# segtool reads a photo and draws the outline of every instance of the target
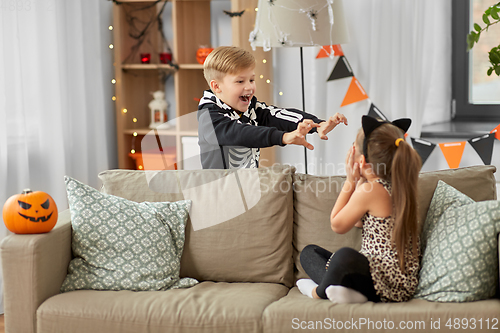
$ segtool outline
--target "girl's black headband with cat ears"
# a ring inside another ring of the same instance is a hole
[[[402,118],[395,120],[391,122],[385,121],[380,121],[375,118],[366,115],[362,117],[362,126],[364,134],[363,149],[363,154],[368,162],[367,147],[367,141],[372,132],[379,127],[384,124],[388,123],[393,125],[401,129],[405,134],[409,128],[411,124],[411,119],[407,118]]]

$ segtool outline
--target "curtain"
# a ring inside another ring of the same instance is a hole
[[[64,175],[70,176],[98,188],[98,172],[117,166],[115,153],[116,135],[114,121],[113,88],[111,82],[113,76],[112,53],[108,46],[112,41],[112,33],[108,28],[112,22],[112,2],[99,0],[52,0],[48,1],[10,1],[3,5],[0,13],[0,203],[4,203],[10,196],[19,193],[26,188],[36,191],[44,191],[53,197],[60,211],[68,208],[64,182]],[[8,233],[3,223],[0,223],[0,239]],[[3,314],[3,302],[0,309]]]
[[[303,47],[304,59],[306,111],[325,119],[337,112],[343,113],[348,119],[349,126],[340,125],[331,132],[327,142],[321,140],[315,135],[307,137],[316,149],[307,152],[308,173],[330,175],[344,173],[343,165],[348,148],[352,144],[361,125],[361,116],[368,113],[371,102],[390,119],[409,117],[413,122],[409,132],[410,137],[420,137],[422,125],[449,120],[451,97],[451,0],[421,0],[417,1],[385,0],[343,0],[350,41],[342,47],[353,72],[369,99],[341,107],[352,78],[347,78],[326,82],[339,57],[315,59],[320,47]],[[302,108],[299,48],[274,48],[275,69],[274,102],[277,106]],[[277,161],[295,165],[299,172],[304,172],[304,149],[300,147],[287,147],[277,150]]]

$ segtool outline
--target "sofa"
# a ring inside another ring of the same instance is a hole
[[[327,300],[311,299],[301,294],[295,285],[297,279],[307,277],[299,263],[299,253],[307,244],[317,244],[333,252],[342,247],[361,248],[361,230],[356,228],[343,235],[333,233],[330,228],[329,215],[346,177],[341,176],[316,176],[297,173],[294,167],[277,165],[269,168],[231,171],[225,170],[159,171],[111,170],[99,174],[103,186],[98,192],[136,202],[174,202],[188,198],[192,202],[190,216],[185,227],[185,238],[180,264],[179,278],[194,278],[199,282],[192,287],[163,290],[136,291],[130,290],[79,290],[60,292],[68,273],[68,266],[73,259],[71,209],[61,211],[55,228],[46,234],[20,235],[14,234],[5,238],[0,245],[4,281],[5,331],[9,333],[28,333],[197,332],[266,332],[325,331],[386,332],[398,329],[426,332],[432,330],[443,332],[460,330],[478,332],[499,329],[500,301],[497,296],[472,302],[442,302],[416,298],[404,303],[335,304]],[[476,201],[496,200],[495,166],[474,166],[463,168],[421,173],[419,181],[419,219],[423,225],[439,179]]]

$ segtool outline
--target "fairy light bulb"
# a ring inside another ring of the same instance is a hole
[[[266,81],[266,83],[270,84],[268,83],[272,82],[268,79]]]
[[[117,97],[116,99],[116,96],[112,96],[111,100],[112,98],[112,101],[116,101]]]
[[[139,170],[142,170],[143,168],[142,164],[141,166],[140,164],[138,167]]]
[[[125,107],[122,111],[123,114],[126,114],[128,111]]]
[[[138,135],[137,131],[136,133],[135,131],[133,134],[134,137],[137,137]]]
[[[281,97],[283,94],[283,92],[280,91],[279,94]]]
[[[113,30],[113,26],[111,25],[107,28],[111,31]]]
[[[136,152],[135,149],[131,149],[130,153],[131,152],[133,154],[137,153]]]
[[[264,59],[262,61],[264,64],[268,62],[266,61],[268,60]]]
[[[263,79],[265,77],[262,75],[260,75],[260,79]]]
[[[113,44],[109,44],[109,49],[113,49],[114,47],[114,45]]]
[[[256,12],[258,12],[258,8],[256,6],[255,11]]]
[[[112,84],[116,84],[116,80],[113,78],[111,81]]]
[[[133,122],[136,123],[138,121],[137,118],[133,118]]]

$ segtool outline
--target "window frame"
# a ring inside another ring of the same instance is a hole
[[[469,55],[467,51],[467,36],[470,31],[470,0],[453,0],[452,3],[452,119],[468,121],[472,120],[477,121],[493,121],[500,120],[500,104],[473,104],[469,103],[469,99],[471,88],[469,85],[469,70],[470,66],[469,59]]]

